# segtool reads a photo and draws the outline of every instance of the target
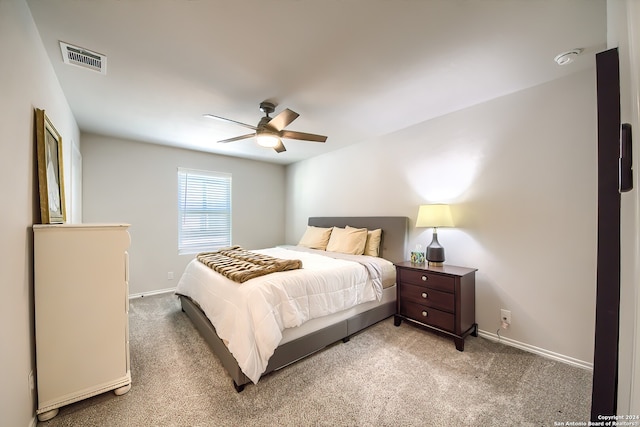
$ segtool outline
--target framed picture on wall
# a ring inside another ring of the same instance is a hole
[[[40,209],[41,215],[41,223],[45,224],[64,223],[66,219],[62,147],[62,138],[46,115],[44,110],[36,109],[36,135]]]

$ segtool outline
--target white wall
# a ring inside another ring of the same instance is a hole
[[[2,131],[0,138],[0,175],[3,205],[0,224],[0,268],[2,272],[2,296],[0,306],[0,340],[2,347],[0,354],[0,417],[2,425],[24,427],[34,423],[35,399],[28,386],[28,374],[34,369],[33,288],[33,243],[31,225],[39,219],[36,164],[35,166],[34,108],[44,109],[63,139],[63,163],[70,164],[71,142],[79,143],[79,130],[51,66],[28,8],[24,0],[0,0],[0,50],[2,57],[0,64],[0,120]],[[73,211],[76,207],[67,193],[67,208]],[[65,171],[65,184],[70,185],[70,169]]]
[[[499,327],[500,308],[511,309],[513,325],[502,336],[546,354],[556,353],[582,366],[592,366],[593,356],[595,297],[597,192],[595,69],[571,76],[428,121],[377,140],[360,144],[289,166],[287,172],[287,242],[294,243],[302,236],[308,215],[403,215],[415,219],[420,203],[451,202],[456,229],[439,229],[439,241],[446,248],[447,263],[477,268],[476,319],[481,330],[493,335]],[[432,230],[411,229],[411,248],[416,244],[428,245]]]
[[[130,249],[130,294],[146,293],[175,287],[180,276],[193,255],[178,255],[177,242],[177,167],[232,173],[232,242],[252,250],[284,243],[284,210],[285,170],[284,166],[120,139],[89,134],[82,134],[83,176],[83,222],[123,222],[131,224],[130,233],[132,241]],[[174,272],[174,280],[168,280],[168,272]]]
[[[635,0],[609,1],[607,5],[607,40],[609,48],[618,47],[620,62],[621,96],[621,119],[623,123],[631,123],[634,142],[633,153],[634,189],[621,195],[621,285],[618,393],[618,414],[640,414],[640,366],[638,359],[640,352],[640,315],[638,311],[640,307],[640,199],[638,189],[638,170],[640,118],[639,108],[640,96],[640,45],[638,41],[640,36],[640,4]]]

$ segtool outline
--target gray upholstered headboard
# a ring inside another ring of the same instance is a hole
[[[406,256],[407,237],[409,224],[409,217],[391,217],[381,216],[379,217],[310,217],[308,221],[308,225],[319,227],[344,227],[348,225],[352,227],[361,228],[366,228],[372,230],[379,228],[382,229],[381,250],[380,256],[393,262],[400,262],[405,260]]]

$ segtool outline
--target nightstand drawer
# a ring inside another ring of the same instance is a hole
[[[406,316],[419,322],[439,328],[448,331],[453,332],[455,328],[455,317],[453,314],[444,312],[433,308],[407,301],[402,306],[400,314]]]
[[[404,283],[400,283],[399,288],[399,297],[404,301],[410,300],[416,303],[431,307],[438,308],[453,313],[455,310],[455,298],[453,293],[443,292],[428,288],[408,284]]]
[[[441,290],[449,292],[454,292],[455,284],[455,278],[453,277],[436,274],[430,272],[405,269],[399,269],[399,282],[404,283],[408,283],[420,286],[426,286],[430,288]]]

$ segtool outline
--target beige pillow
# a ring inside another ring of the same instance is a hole
[[[324,228],[311,226],[307,226],[307,228],[298,245],[310,248],[315,249],[325,250],[332,232],[332,228]]]
[[[379,249],[381,241],[381,237],[382,229],[377,229],[375,230],[368,230],[366,242],[363,255],[378,257],[379,255]]]
[[[366,242],[367,234],[367,229],[365,228],[358,229],[358,228],[347,227],[345,228],[333,227],[329,241],[326,248],[327,251],[359,255],[363,254]]]

